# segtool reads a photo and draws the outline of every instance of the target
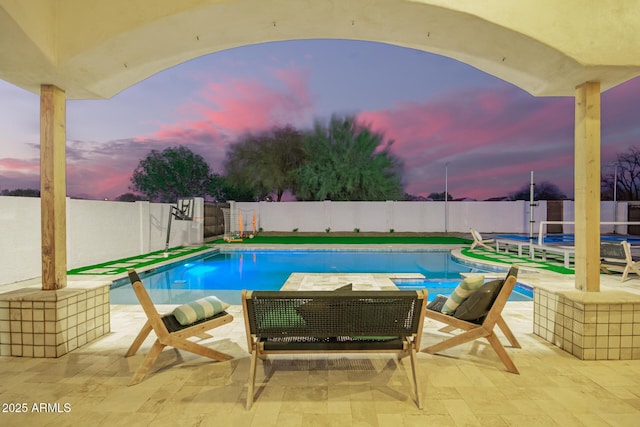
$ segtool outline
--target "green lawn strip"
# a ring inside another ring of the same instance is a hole
[[[216,244],[228,244],[232,245],[245,244],[445,244],[458,245],[471,243],[471,240],[458,237],[448,236],[330,236],[262,236],[258,235],[253,238],[244,238],[242,242],[227,242],[221,239],[214,242]]]
[[[68,271],[67,275],[112,275],[126,272],[131,268],[139,268],[155,264],[187,255],[189,255],[206,250],[211,249],[211,246],[201,246],[177,252],[173,252],[184,247],[176,247],[170,249],[167,257],[162,256],[157,258],[135,263],[128,266],[114,266],[118,264],[131,262],[143,258],[150,257],[156,255],[164,255],[164,249],[146,254],[124,258],[94,265],[76,268]],[[94,269],[105,269],[105,271],[95,273]]]
[[[569,269],[559,265],[555,265],[541,260],[533,260],[522,258],[511,254],[499,252],[499,253],[482,249],[477,249],[471,250],[468,248],[460,250],[462,254],[471,258],[474,258],[485,261],[505,263],[510,263],[525,266],[533,262],[539,266],[534,267],[562,274],[573,274],[576,272],[572,269]]]

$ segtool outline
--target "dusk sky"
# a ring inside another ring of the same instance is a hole
[[[537,182],[548,181],[555,184],[569,197],[573,197],[574,99],[570,97],[537,98],[504,81],[452,59],[415,50],[376,43],[339,40],[304,40],[253,45],[207,55],[161,72],[107,100],[71,100],[67,102],[67,192],[68,196],[110,200],[128,191],[133,170],[151,150],[183,145],[204,157],[214,172],[220,173],[227,146],[247,132],[257,132],[289,124],[299,129],[309,129],[315,120],[326,121],[333,113],[339,116],[352,115],[394,142],[392,152],[404,162],[405,192],[425,196],[445,189],[445,166],[448,162],[448,189],[453,198],[486,198],[504,196],[528,184],[532,170]],[[0,80],[0,189],[39,188],[39,97]],[[602,172],[609,172],[616,155],[640,143],[640,78],[636,78],[602,94]]]

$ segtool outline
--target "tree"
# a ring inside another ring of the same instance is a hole
[[[434,201],[444,201],[445,199],[445,192],[433,192],[428,195],[428,198]],[[447,200],[453,200],[453,198],[450,193],[447,192]]]
[[[302,146],[302,134],[291,126],[287,126],[283,128],[275,128],[268,132],[258,135],[248,134],[239,141],[229,147],[224,167],[227,179],[228,191],[241,190],[240,193],[247,195],[252,189],[256,196],[261,199],[270,194],[274,194],[279,202],[286,190],[293,190],[297,181],[297,169],[303,164],[305,156]]]
[[[424,196],[419,195],[415,195],[407,193],[406,193],[402,196],[401,200],[406,201],[426,201],[430,200],[430,199]]]
[[[131,193],[124,193],[119,196],[115,199],[116,201],[133,202],[138,201],[145,200],[144,197]]]
[[[5,189],[4,191],[3,189],[1,195],[6,196],[11,196],[32,197],[40,197],[40,190],[32,189],[21,189],[9,190]]]
[[[632,145],[627,152],[618,153],[614,167],[608,174],[602,174],[601,182],[602,196],[602,200],[613,200],[613,192],[614,186],[617,186],[616,199],[628,201],[633,200],[640,200],[640,149]]]
[[[141,160],[133,173],[130,189],[143,194],[151,201],[174,203],[181,197],[204,197],[207,193],[210,176],[209,166],[201,156],[196,154],[184,147],[170,147],[162,151],[152,150],[145,159]]]
[[[392,140],[383,145],[383,135],[372,132],[369,128],[356,124],[354,118],[349,117],[342,119],[333,117],[327,127],[317,122],[313,130],[304,136],[304,148],[307,160],[299,169],[299,181],[294,193],[299,200],[324,200],[345,201],[368,200],[397,200],[403,197],[403,190],[401,182],[401,163],[390,151]]]
[[[535,184],[534,189],[534,200],[562,200],[566,199],[566,195],[562,193],[556,185],[547,181],[544,181],[538,184]],[[530,184],[525,184],[517,191],[509,194],[509,200],[530,200]]]
[[[250,186],[244,186],[243,184],[237,185],[230,183],[228,178],[214,173],[211,177],[208,187],[208,194],[211,195],[216,202],[222,202],[232,200],[242,202],[249,202],[259,200],[259,197],[254,187]]]

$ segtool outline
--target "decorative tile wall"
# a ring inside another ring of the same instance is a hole
[[[59,357],[89,342],[110,332],[110,314],[109,283],[85,288],[68,288],[46,291],[30,288],[0,294],[0,356],[39,357],[53,358]]]
[[[584,298],[574,298],[565,294],[536,288],[534,292],[534,333],[577,357],[583,360],[640,360],[640,297],[634,296],[619,298],[618,302],[611,298],[602,298],[602,301],[584,301]]]

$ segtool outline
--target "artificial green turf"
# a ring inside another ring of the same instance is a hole
[[[72,275],[113,275],[127,272],[131,268],[139,268],[155,264],[187,255],[189,255],[212,248],[208,246],[200,246],[181,251],[173,252],[184,247],[171,248],[168,253],[168,257],[164,257],[164,250],[155,251],[150,253],[111,261],[99,264],[77,268],[68,271],[67,274]],[[125,264],[134,260],[138,260],[142,258],[153,257],[158,256],[143,262],[135,263],[135,265],[123,266],[120,264]],[[93,269],[105,269],[101,272],[92,272]]]
[[[443,236],[351,236],[303,236],[262,236],[258,235],[251,239],[246,238],[241,242],[235,242],[229,243],[221,239],[214,242],[216,244],[227,244],[236,245],[245,243],[256,244],[458,244],[468,244],[472,241],[463,238]],[[68,275],[113,275],[127,272],[129,268],[140,268],[198,252],[212,248],[207,245],[179,252],[172,252],[180,248],[171,248],[168,257],[164,256],[127,266],[122,265],[138,259],[158,255],[165,255],[163,250],[153,252],[148,254],[125,258],[69,270]],[[101,268],[101,272],[94,271]]]
[[[514,264],[525,266],[529,262],[534,262],[539,265],[534,268],[551,271],[562,274],[573,274],[576,272],[572,269],[569,269],[562,266],[539,260],[534,260],[524,259],[511,254],[503,253],[499,253],[500,258],[495,257],[496,252],[490,251],[483,249],[478,249],[470,250],[469,247],[461,250],[462,254],[471,258],[474,258],[485,261],[505,263],[504,258],[509,258],[512,262]]]
[[[329,234],[325,236],[266,236],[258,235],[251,238],[244,238],[242,242],[227,242],[221,239],[213,242],[217,244],[228,244],[232,245],[245,244],[444,244],[459,245],[470,244],[471,240],[458,237],[448,236],[396,236],[392,235],[376,236],[336,236]]]

